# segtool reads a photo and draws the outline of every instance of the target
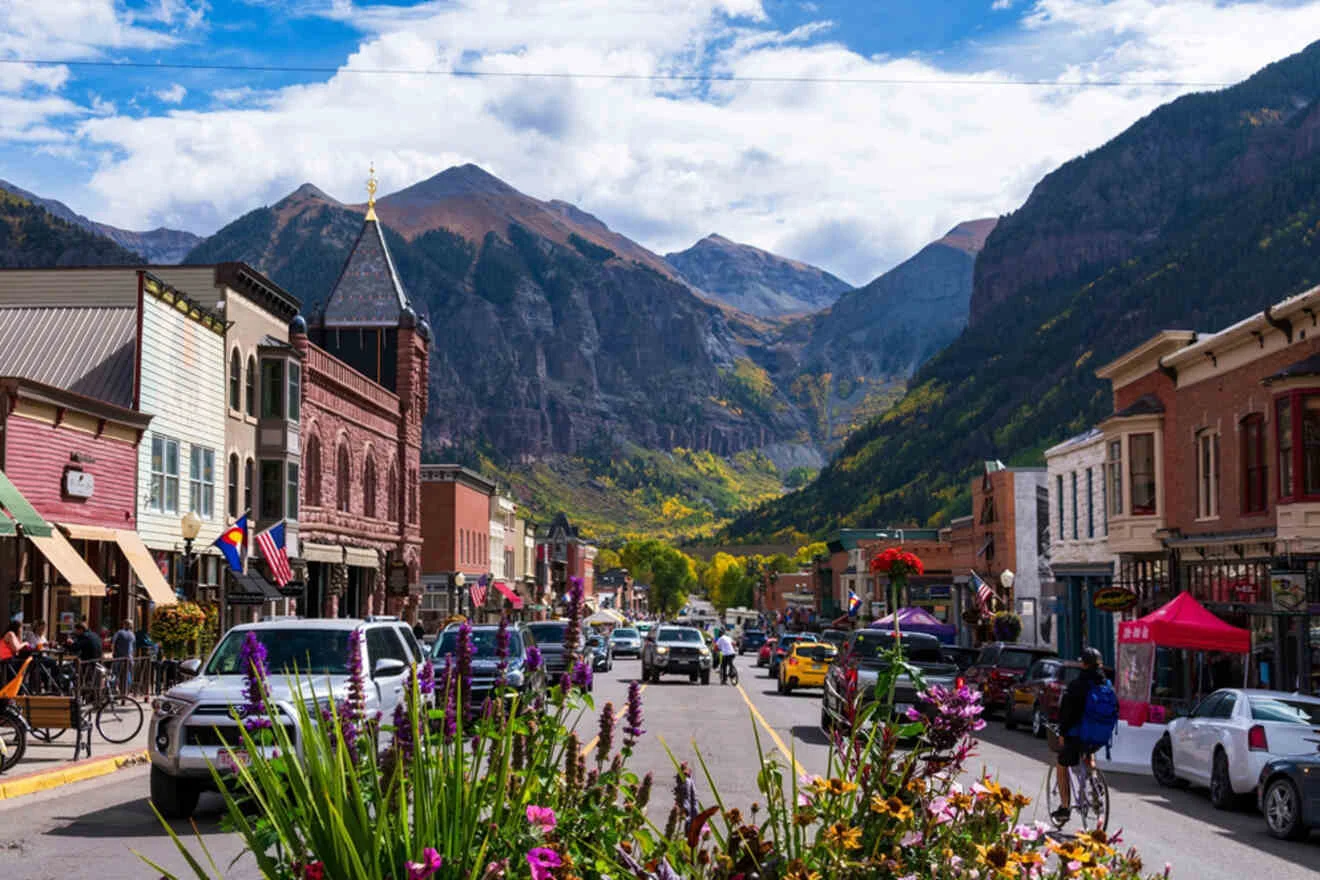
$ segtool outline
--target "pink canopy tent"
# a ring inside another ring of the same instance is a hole
[[[1250,633],[1246,630],[1229,625],[1204,608],[1190,593],[1183,592],[1161,608],[1137,620],[1120,623],[1119,643],[1153,643],[1158,646],[1203,651],[1218,651],[1230,653],[1250,653]]]

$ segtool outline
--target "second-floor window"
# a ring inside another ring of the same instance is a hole
[[[256,416],[256,384],[257,380],[256,371],[256,358],[251,356],[248,358],[245,378],[246,404],[245,410],[247,415],[254,417]]]
[[[1130,434],[1128,440],[1130,460],[1129,469],[1131,511],[1132,515],[1154,515],[1157,511],[1156,482],[1155,439],[1154,433]]]
[[[337,509],[342,512],[350,512],[351,504],[351,463],[348,449],[346,445],[340,445],[337,455],[336,482],[337,490]]]
[[[1207,429],[1197,433],[1196,440],[1197,483],[1197,517],[1202,519],[1215,518],[1219,513],[1218,489],[1219,479],[1219,433]]]
[[[1289,498],[1294,495],[1292,462],[1293,452],[1291,398],[1283,398],[1278,401],[1276,407],[1278,439],[1279,491],[1280,498]]]
[[[1078,476],[1075,470],[1071,474],[1072,537],[1074,541],[1079,539],[1079,509],[1078,486]]]
[[[153,511],[165,513],[177,513],[179,498],[179,442],[171,438],[153,435],[151,442],[151,488],[150,507]]]
[[[278,521],[282,516],[283,497],[284,493],[283,464],[282,460],[261,460],[260,465],[260,516],[262,521],[268,523]]]
[[[1087,538],[1091,539],[1095,537],[1094,504],[1094,494],[1093,471],[1092,467],[1085,470],[1086,488],[1087,526]]]
[[[244,510],[248,511],[252,511],[253,501],[254,477],[255,463],[253,459],[249,457],[245,462],[244,471]]]
[[[211,519],[214,515],[214,497],[215,485],[214,478],[215,456],[214,450],[192,445],[190,452],[190,495],[189,499],[190,509],[204,519]]]
[[[1056,475],[1057,517],[1056,535],[1061,542],[1065,535],[1065,525],[1064,521],[1065,511],[1064,488],[1064,478],[1062,474]]]
[[[284,362],[280,360],[271,358],[264,358],[261,363],[261,417],[266,418],[285,418],[284,404],[285,394]]]
[[[231,354],[229,381],[229,408],[234,411],[240,411],[242,407],[242,361],[240,353],[236,347]]]
[[[1107,470],[1106,488],[1108,500],[1108,515],[1120,516],[1123,514],[1122,471],[1122,439],[1116,439],[1109,442],[1106,466]]]
[[[299,509],[299,465],[295,463],[286,463],[286,517],[297,521]]]
[[[1264,418],[1262,414],[1256,413],[1244,418],[1241,431],[1243,471],[1244,481],[1242,503],[1244,513],[1259,513],[1266,511],[1267,501],[1267,461],[1266,456]]]
[[[374,461],[368,455],[363,468],[363,512],[366,517],[375,518],[377,511],[376,499],[377,485]]]
[[[290,361],[287,366],[287,420],[294,422],[298,421],[300,417],[301,389],[300,385],[301,379],[301,368],[299,364]]]
[[[240,495],[239,479],[241,467],[239,458],[237,454],[230,454],[228,461],[227,487],[228,495],[228,511],[230,520],[236,520],[238,516],[238,506]]]

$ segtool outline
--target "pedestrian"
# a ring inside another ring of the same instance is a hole
[[[120,629],[114,634],[112,642],[112,656],[118,673],[122,694],[127,695],[132,685],[132,666],[136,643],[136,639],[131,620],[124,619]]]

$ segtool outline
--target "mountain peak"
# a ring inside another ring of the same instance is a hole
[[[831,305],[850,285],[821,269],[734,241],[713,232],[684,251],[665,255],[666,262],[680,273],[687,282],[724,304],[759,317],[777,317],[818,311]]]
[[[934,243],[941,244],[961,250],[973,256],[984,248],[986,240],[998,223],[998,218],[983,218],[959,223],[942,238]]]
[[[339,204],[337,200],[330,196],[310,182],[305,182],[282,200],[280,204],[313,200],[323,201],[335,204]]]
[[[458,166],[453,166],[429,178],[391,195],[389,199],[405,198],[419,200],[430,200],[467,195],[521,195],[516,189],[474,163],[469,163]]]

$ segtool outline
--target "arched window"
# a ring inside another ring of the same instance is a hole
[[[227,482],[228,492],[228,512],[231,520],[237,519],[238,515],[239,493],[239,475],[241,467],[239,456],[234,453],[229,456],[228,463],[228,478]]]
[[[351,502],[351,462],[347,444],[341,444],[338,448],[336,477],[337,499],[337,509],[342,512],[350,512]]]
[[[305,505],[318,508],[322,503],[322,471],[321,452],[319,440],[314,434],[308,438],[304,454],[304,491]]]
[[[252,503],[255,465],[254,459],[249,457],[245,462],[244,477],[244,510],[252,510]]]
[[[242,407],[241,393],[242,389],[242,362],[239,350],[235,348],[231,355],[229,374],[229,408],[237,413]]]
[[[418,497],[419,493],[418,482],[418,473],[416,469],[412,469],[409,476],[408,497],[409,523],[413,524],[417,524],[418,520]]]
[[[376,496],[377,488],[374,461],[368,452],[364,465],[363,476],[363,509],[364,516],[374,518],[377,514]]]
[[[245,378],[246,392],[246,415],[255,417],[257,409],[256,404],[257,369],[256,361],[255,357],[249,356],[247,363],[246,374]]]
[[[400,521],[399,481],[397,463],[392,461],[388,472],[387,491],[387,515],[389,520],[396,522]]]

